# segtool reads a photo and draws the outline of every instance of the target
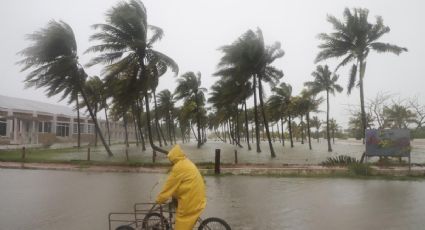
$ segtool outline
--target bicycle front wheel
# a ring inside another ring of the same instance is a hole
[[[148,213],[143,220],[142,225],[142,230],[170,230],[170,225],[165,217],[159,213]]]
[[[199,230],[231,230],[230,226],[227,223],[227,222],[222,219],[214,217],[211,217],[204,220],[203,220],[198,229]]]

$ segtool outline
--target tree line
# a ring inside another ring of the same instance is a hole
[[[315,127],[317,138],[321,123],[316,116],[310,117],[311,113],[318,112],[318,106],[326,100],[326,138],[328,142],[328,151],[332,151],[331,135],[338,127],[335,120],[330,119],[329,96],[342,92],[343,88],[338,84],[340,67],[352,64],[346,93],[350,94],[354,86],[360,89],[360,123],[362,135],[368,125],[363,91],[367,57],[370,51],[381,53],[388,52],[399,55],[408,49],[379,41],[382,36],[390,31],[389,27],[384,25],[382,17],[377,17],[374,23],[368,22],[368,10],[360,8],[344,9],[342,21],[333,16],[328,16],[327,20],[333,27],[333,32],[319,34],[318,38],[321,42],[315,63],[319,64],[312,73],[312,80],[304,83],[305,87],[299,95],[293,95],[291,84],[284,81],[284,72],[272,64],[286,54],[278,41],[270,45],[265,44],[261,28],[246,31],[232,43],[219,48],[222,54],[214,74],[218,79],[211,88],[207,98],[207,90],[201,86],[202,73],[188,72],[179,75],[179,66],[171,57],[155,49],[155,45],[163,38],[164,32],[161,28],[148,23],[146,8],[140,0],[130,0],[117,3],[106,12],[104,22],[92,26],[94,31],[89,40],[95,44],[84,52],[98,54],[84,65],[80,63],[74,31],[66,22],[52,20],[44,27],[26,37],[33,43],[19,53],[24,57],[19,63],[22,67],[22,71],[29,71],[24,81],[27,87],[44,88],[48,96],[60,95],[61,99],[66,99],[75,106],[79,116],[79,110],[85,108],[94,122],[96,133],[109,155],[113,155],[109,147],[110,137],[106,139],[100,130],[97,116],[100,111],[105,111],[107,129],[109,133],[108,118],[122,119],[126,130],[129,122],[135,125],[136,138],[144,150],[147,141],[155,152],[168,153],[162,146],[176,143],[176,136],[180,136],[183,142],[190,140],[191,134],[196,139],[198,149],[206,142],[208,129],[223,141],[229,140],[240,148],[245,140],[249,151],[252,143],[257,152],[261,152],[260,139],[260,130],[264,130],[271,156],[276,157],[272,142],[278,133],[280,143],[285,144],[285,123],[289,134],[289,141],[292,148],[294,131],[301,134],[301,140],[307,139],[311,150],[311,127]],[[172,92],[168,89],[156,92],[161,76],[170,71],[177,77],[177,86]],[[103,68],[99,76],[88,76],[84,68],[100,64]],[[332,58],[343,59],[333,68],[322,62]],[[264,92],[268,85],[273,93],[267,98]],[[253,98],[253,107],[248,108],[247,102]],[[177,101],[181,101],[182,106],[176,106]],[[298,127],[293,119],[299,119]]]

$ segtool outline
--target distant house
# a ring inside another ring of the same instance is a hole
[[[0,95],[0,145],[18,144],[16,145],[34,144],[49,145],[54,143],[67,142],[76,142],[78,133],[78,121],[76,111],[66,106],[56,105],[30,100]],[[81,141],[86,142],[93,143],[95,138],[95,130],[93,121],[87,117],[82,115],[80,118]],[[125,130],[122,122],[113,122],[109,122],[111,138],[112,142],[123,142],[125,138]],[[108,139],[106,120],[98,120],[102,132],[106,140]],[[129,140],[135,140],[134,125],[130,122],[128,129]]]

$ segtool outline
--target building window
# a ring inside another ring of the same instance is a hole
[[[67,123],[57,123],[56,130],[56,136],[66,137],[69,136],[69,124]]]
[[[41,133],[51,133],[51,128],[52,126],[51,122],[41,121],[39,123],[38,132]]]
[[[6,136],[6,132],[7,124],[6,119],[0,119],[0,136]]]
[[[51,133],[52,129],[52,123],[50,122],[44,122],[44,132],[47,133]]]
[[[89,134],[93,134],[94,132],[94,125],[90,124],[88,124],[87,127],[87,133]]]
[[[74,134],[78,134],[78,124],[74,124],[73,127],[73,132]],[[85,126],[84,124],[80,124],[80,133],[85,133]]]

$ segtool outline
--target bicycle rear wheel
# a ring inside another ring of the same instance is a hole
[[[210,217],[202,221],[202,222],[198,228],[198,230],[231,230],[230,226],[227,223],[227,222],[222,219],[214,217]]]

